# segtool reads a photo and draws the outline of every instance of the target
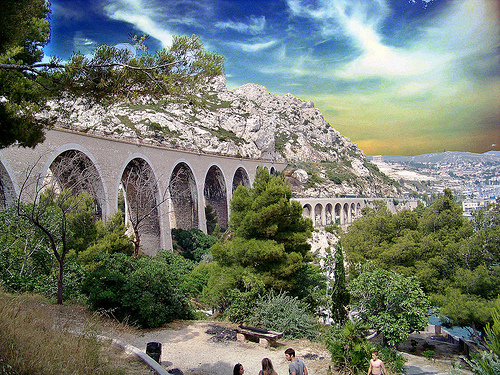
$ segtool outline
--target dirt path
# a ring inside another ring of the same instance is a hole
[[[261,360],[266,357],[270,358],[278,374],[283,375],[288,374],[288,364],[284,356],[284,350],[289,347],[294,347],[297,357],[303,359],[311,375],[325,375],[330,364],[328,351],[321,345],[307,341],[290,341],[280,340],[277,348],[266,348],[267,341],[263,340],[259,344],[245,341],[218,340],[215,335],[207,333],[215,326],[233,329],[234,325],[201,321],[177,321],[159,330],[141,331],[140,335],[129,332],[114,336],[144,351],[148,342],[158,342],[162,343],[161,365],[167,369],[179,368],[186,375],[198,374],[203,375],[231,375],[235,364],[240,362],[245,367],[245,375],[257,375],[261,368]]]
[[[261,340],[259,344],[246,341],[236,341],[234,329],[236,325],[225,323],[205,321],[177,321],[161,329],[145,331],[129,331],[116,337],[144,351],[148,342],[162,342],[161,365],[168,370],[177,368],[187,375],[231,375],[235,363],[242,363],[245,369],[245,375],[257,375],[261,368],[261,360],[265,357],[270,358],[278,374],[283,375],[288,374],[288,363],[284,357],[284,350],[289,347],[293,347],[296,351],[297,357],[304,361],[311,375],[326,375],[331,365],[330,354],[323,345],[305,340],[279,340],[277,348],[268,348],[266,340]],[[439,353],[434,360],[429,360],[421,356],[403,353],[407,361],[406,367],[408,375],[446,375],[450,374],[452,363],[458,360],[458,355],[451,355],[447,344],[434,343],[437,345],[436,352]],[[461,370],[458,374],[470,374],[470,372]],[[415,336],[411,338],[422,339]]]

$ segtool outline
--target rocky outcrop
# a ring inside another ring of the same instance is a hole
[[[298,194],[307,193],[307,181],[312,172],[308,166],[296,167],[303,163],[334,163],[350,176],[357,176],[349,181],[328,178],[328,170],[319,171],[321,181],[317,180],[308,188],[319,189],[319,195],[355,193],[368,195],[383,191],[395,195],[394,187],[375,177],[373,171],[369,169],[363,152],[329,124],[312,102],[299,100],[290,94],[280,96],[269,93],[264,86],[248,83],[234,90],[227,90],[224,77],[218,77],[211,86],[211,91],[202,105],[168,99],[157,101],[143,99],[134,103],[119,103],[106,108],[96,105],[88,108],[80,102],[73,103],[65,102],[53,103],[53,113],[66,113],[59,119],[58,126],[97,135],[113,137],[131,141],[208,153],[281,161],[297,166],[290,169],[297,182],[293,192]]]

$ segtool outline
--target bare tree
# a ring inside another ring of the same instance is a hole
[[[63,294],[64,268],[66,256],[70,250],[68,246],[72,235],[69,226],[76,220],[83,219],[76,215],[92,206],[94,216],[100,213],[91,195],[82,192],[88,191],[93,181],[98,180],[97,172],[83,153],[72,151],[65,154],[53,162],[48,175],[42,175],[38,169],[40,160],[28,169],[17,200],[17,213],[42,232],[50,247],[58,263],[57,300],[58,305],[63,303]]]
[[[133,257],[137,256],[141,246],[141,240],[143,235],[148,234],[159,237],[160,230],[159,215],[159,207],[167,200],[165,191],[161,196],[159,190],[159,184],[150,166],[143,159],[134,159],[129,164],[125,170],[121,180],[122,186],[124,190],[126,223],[132,230],[134,235],[132,239],[134,250]]]
[[[189,216],[190,214],[189,224],[197,223],[197,212],[196,207],[193,207],[196,203],[192,196],[196,189],[194,180],[189,179],[186,175],[186,170],[182,168],[175,169],[169,183],[169,187],[161,194],[159,181],[155,176],[150,166],[143,159],[134,159],[129,164],[125,170],[121,180],[123,190],[125,197],[125,207],[126,223],[133,232],[134,256],[137,256],[141,248],[141,243],[144,236],[159,237],[160,235],[159,210],[161,205],[170,200],[172,210],[179,206],[182,201],[186,205],[190,205]]]

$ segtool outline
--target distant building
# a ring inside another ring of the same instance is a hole
[[[374,155],[373,158],[373,162],[377,163],[378,162],[383,162],[383,156],[381,155]]]
[[[472,213],[476,210],[481,207],[484,207],[484,200],[474,199],[467,199],[462,202],[463,214],[464,217],[470,218],[472,217]]]
[[[487,206],[488,204],[493,203],[494,203],[495,199],[495,197],[489,197],[491,198],[477,199],[467,199],[462,202],[463,213],[463,217],[464,216],[470,219],[471,218],[474,211]]]

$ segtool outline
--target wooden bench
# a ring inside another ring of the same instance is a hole
[[[283,333],[276,332],[258,328],[240,325],[236,330],[236,332],[242,334],[246,340],[253,342],[259,343],[260,339],[262,338],[267,340],[269,346],[273,347],[277,346],[276,341],[283,336]]]

